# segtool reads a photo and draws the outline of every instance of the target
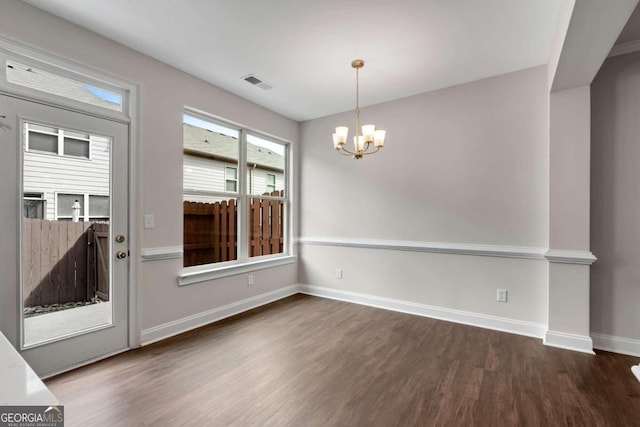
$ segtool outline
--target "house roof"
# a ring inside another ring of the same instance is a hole
[[[183,133],[184,149],[185,153],[199,156],[212,158],[220,160],[236,162],[239,156],[238,152],[239,146],[237,138],[226,135],[213,131],[184,123],[183,126]],[[284,170],[284,156],[274,152],[264,147],[251,143],[247,143],[247,163],[260,168],[281,172]]]
[[[7,78],[9,82],[67,98],[83,102],[112,110],[121,111],[121,105],[111,102],[100,97],[90,90],[90,86],[82,82],[77,81],[61,76],[11,61],[7,62]]]

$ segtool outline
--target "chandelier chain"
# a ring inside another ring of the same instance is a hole
[[[355,109],[356,117],[356,126],[355,131],[357,137],[359,134],[360,125],[359,118],[359,68],[356,68],[356,111]]]

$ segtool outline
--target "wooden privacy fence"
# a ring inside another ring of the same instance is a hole
[[[104,299],[108,299],[109,277],[108,235],[109,223],[53,221],[23,218],[23,295],[25,307],[71,302],[87,301],[94,297],[98,289],[104,292]]]
[[[184,201],[184,266],[190,266],[227,261],[237,259],[237,205],[235,199],[212,203],[192,202]],[[249,198],[249,257],[279,253],[283,252],[283,225],[284,209],[282,200],[275,200],[255,198]],[[276,191],[263,195],[283,197],[284,191]]]

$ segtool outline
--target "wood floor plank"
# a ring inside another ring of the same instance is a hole
[[[304,295],[296,295],[240,315],[85,367],[48,380],[47,385],[65,406],[66,426],[351,426],[640,426],[640,384],[629,370],[640,358],[599,351],[595,356],[548,347],[536,339]]]

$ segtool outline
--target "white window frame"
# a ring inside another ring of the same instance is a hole
[[[32,153],[62,156],[82,160],[92,160],[92,135],[88,134],[88,138],[86,139],[71,135],[66,135],[66,132],[80,133],[79,131],[57,128],[57,133],[47,132],[40,130],[32,129],[28,126],[32,124],[51,127],[47,125],[39,123],[26,122],[26,130],[25,134],[26,140],[26,145],[25,150]],[[30,136],[31,132],[47,135],[56,136],[57,138],[57,153],[49,151],[34,149],[30,147]],[[71,155],[64,153],[65,143],[65,138],[72,139],[78,141],[86,141],[89,149],[88,157]]]
[[[238,166],[225,166],[224,179],[224,186],[225,192],[233,193],[237,193],[238,191],[238,181],[239,183],[238,176],[239,170]],[[236,190],[232,191],[228,190],[227,185],[228,182],[233,182],[235,185]],[[234,170],[236,179],[232,179],[228,178],[228,174],[227,171],[230,170]]]
[[[276,175],[271,173],[267,173],[266,176],[266,181],[265,188],[266,192],[271,193],[276,190],[277,182]],[[273,184],[269,184],[269,177],[273,177]],[[269,188],[272,187],[272,189]]]
[[[295,258],[292,254],[292,247],[290,225],[292,223],[290,203],[291,149],[291,142],[215,116],[199,110],[185,107],[184,113],[188,115],[232,129],[240,130],[239,145],[239,152],[237,168],[237,192],[198,192],[198,194],[219,197],[236,198],[238,207],[237,230],[237,260],[228,261],[192,266],[183,268],[178,277],[178,285],[183,286],[187,285],[276,266],[290,264],[295,262]],[[284,197],[258,196],[249,194],[247,187],[248,171],[247,160],[247,137],[248,133],[283,145],[285,149]],[[284,241],[282,253],[259,256],[249,258],[249,229],[248,206],[250,198],[265,198],[283,201],[284,211],[283,237]],[[226,169],[225,171],[225,190],[226,188]]]
[[[94,196],[109,197],[108,194],[80,193],[75,193],[71,191],[62,191],[58,192],[54,192],[54,220],[67,220],[72,218],[72,216],[63,215],[59,215],[59,195],[76,195],[83,200],[83,211],[79,218],[83,222],[88,222],[92,221],[91,217],[90,196]],[[111,218],[111,212],[109,212],[108,218]],[[105,217],[100,216],[101,219]]]

